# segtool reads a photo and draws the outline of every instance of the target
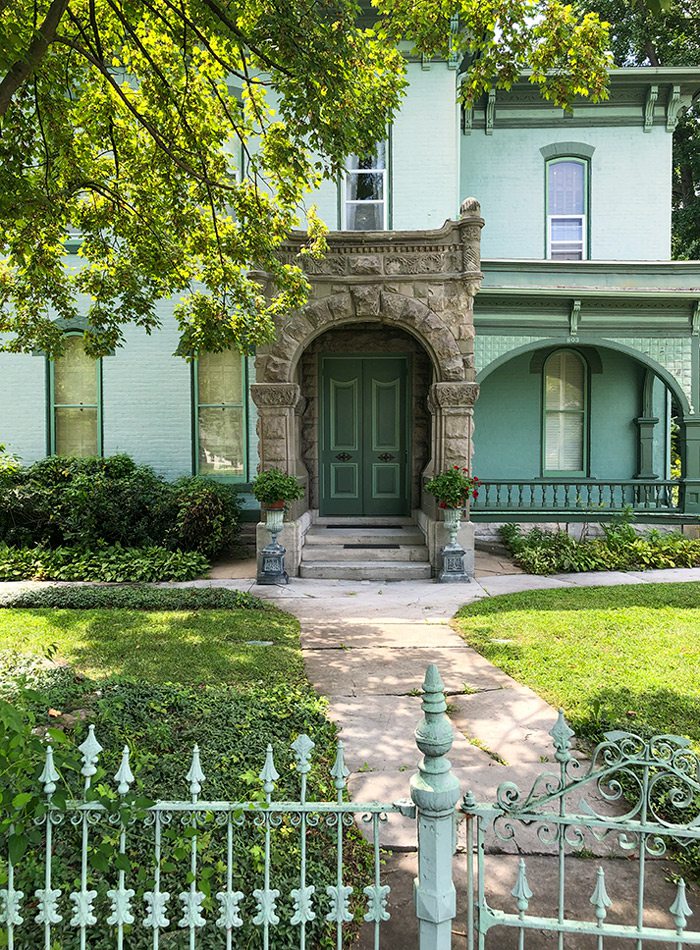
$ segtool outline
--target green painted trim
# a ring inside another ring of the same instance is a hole
[[[249,462],[249,441],[248,437],[249,417],[249,388],[247,359],[244,354],[239,354],[241,361],[241,381],[242,399],[241,403],[199,404],[198,382],[198,359],[192,359],[191,387],[192,445],[192,473],[217,482],[241,486],[248,483],[250,467]],[[199,409],[206,406],[232,408],[241,408],[243,412],[242,420],[243,440],[243,449],[242,453],[243,471],[242,475],[218,475],[211,473],[199,473]]]
[[[513,509],[491,509],[487,511],[470,511],[470,521],[477,523],[540,523],[544,522],[595,523],[612,521],[619,516],[620,512],[606,512],[599,510],[584,512],[567,511],[560,509],[547,509],[514,511]],[[635,509],[634,516],[635,523],[646,524],[700,524],[700,514],[687,513],[669,514],[654,514]]]
[[[55,414],[56,408],[54,391],[55,381],[55,361],[46,357],[47,371],[46,375],[47,385],[46,399],[47,411],[47,455],[56,455],[56,437]],[[94,407],[97,413],[96,424],[96,449],[97,457],[103,457],[104,436],[103,419],[103,371],[102,358],[95,359],[96,383],[95,393],[96,401]],[[83,336],[83,330],[70,330],[65,332],[64,336]],[[60,404],[60,407],[71,408],[70,404]],[[85,408],[93,408],[92,404]]]
[[[590,408],[589,404],[590,386],[588,363],[580,352],[572,347],[558,347],[549,353],[543,364],[541,379],[541,399],[540,414],[541,436],[540,440],[541,460],[541,475],[542,479],[576,477],[587,478],[590,453]],[[546,468],[546,385],[547,365],[553,357],[562,352],[567,354],[572,354],[581,362],[583,369],[583,410],[568,410],[572,414],[583,415],[582,454],[583,467],[578,470],[551,470]]]

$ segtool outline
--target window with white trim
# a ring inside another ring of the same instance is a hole
[[[50,414],[50,447],[52,455],[82,457],[97,456],[101,454],[101,408],[100,404],[101,382],[101,360],[92,358],[85,353],[82,333],[73,333],[66,336],[62,355],[49,362]]]
[[[201,353],[195,362],[194,377],[196,447],[196,469],[198,474],[241,480],[246,478],[246,441],[245,374],[244,358],[236,351],[227,350],[219,353]]]
[[[387,204],[388,180],[387,157],[387,142],[377,142],[374,154],[362,157],[354,154],[348,158],[344,180],[344,194],[343,225],[345,230],[358,231],[385,230],[388,225]]]
[[[548,161],[547,167],[547,258],[554,260],[584,260],[587,256],[588,230],[587,215],[587,162],[577,159],[566,158]]]
[[[587,399],[586,387],[587,381],[586,365],[582,357],[573,350],[558,350],[551,354],[545,362],[543,370],[544,408],[544,431],[543,464],[544,474],[585,475],[586,461]]]

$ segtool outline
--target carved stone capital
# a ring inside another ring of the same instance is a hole
[[[431,387],[430,394],[435,405],[445,410],[472,410],[479,393],[479,387],[477,383],[463,382],[437,382]]]
[[[259,410],[274,409],[295,408],[301,398],[300,387],[293,383],[256,383],[251,385],[251,396]]]

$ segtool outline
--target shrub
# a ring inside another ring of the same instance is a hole
[[[516,525],[505,525],[500,530],[501,537],[519,565],[530,574],[545,574],[594,571],[639,570],[700,566],[700,540],[688,538],[678,533],[662,533],[652,529],[642,535],[638,534],[629,522],[629,516],[624,515],[603,528],[603,538],[577,540],[563,531],[549,532],[534,528],[523,536]]]
[[[0,545],[0,581],[37,580],[126,582],[188,581],[202,575],[209,568],[205,557],[197,552],[172,551],[162,547],[124,548],[119,545],[98,544],[91,550],[70,546],[21,548]]]
[[[221,553],[230,551],[236,543],[239,531],[240,505],[238,493],[232,486],[213,482],[201,477],[196,476],[179,480],[173,487],[175,503],[175,521],[170,536],[171,544],[184,550],[197,551],[212,559]]]
[[[53,586],[15,591],[0,599],[0,608],[47,608],[89,610],[107,608],[153,611],[167,611],[221,609],[243,609],[260,610],[269,608],[263,601],[246,592],[217,588],[165,588],[132,585],[128,586]]]
[[[105,458],[47,458],[26,468],[11,464],[4,470],[0,465],[0,542],[21,547],[35,544],[56,547],[63,545],[91,547],[101,543],[126,547],[146,547],[154,545],[200,552],[212,558],[234,546],[239,526],[239,505],[235,488],[212,483],[202,478],[185,478],[171,485],[149,467],[137,464],[127,455],[116,455]]]

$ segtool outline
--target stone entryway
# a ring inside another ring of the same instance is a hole
[[[467,198],[458,221],[447,221],[441,229],[419,232],[341,232],[329,236],[329,251],[321,261],[299,256],[305,236],[293,235],[281,253],[283,262],[303,266],[312,287],[311,300],[301,311],[280,318],[275,343],[256,351],[256,381],[250,389],[258,410],[260,468],[278,467],[298,477],[306,487],[305,498],[295,505],[280,539],[287,549],[287,569],[292,576],[299,573],[304,537],[320,514],[318,449],[314,449],[319,420],[318,377],[313,378],[314,344],[330,330],[348,334],[378,331],[389,340],[396,332],[410,338],[413,349],[421,352],[424,366],[423,396],[410,433],[416,447],[409,467],[411,512],[425,536],[433,570],[438,566],[439,550],[448,538],[433,498],[422,491],[425,480],[451,465],[470,468],[473,406],[478,393],[473,358],[473,301],[480,282],[480,230],[483,225],[478,202]],[[473,566],[472,526],[465,524],[459,540],[468,552],[467,569]],[[258,549],[267,542],[267,532],[259,525]],[[423,428],[421,413],[429,422]]]

